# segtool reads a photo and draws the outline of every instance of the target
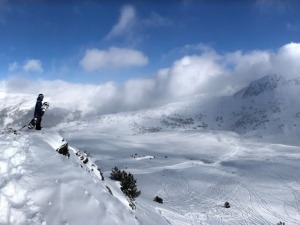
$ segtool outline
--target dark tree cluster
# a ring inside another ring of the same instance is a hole
[[[134,201],[136,197],[138,197],[141,193],[141,191],[138,191],[136,185],[136,181],[133,176],[133,175],[124,171],[119,170],[116,166],[112,170],[110,178],[113,180],[120,181],[121,183],[121,191],[133,201]]]

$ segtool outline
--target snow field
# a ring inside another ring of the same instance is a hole
[[[144,224],[148,225],[159,224],[198,224],[227,225],[277,224],[280,220],[290,225],[300,225],[300,205],[299,157],[300,148],[296,146],[263,143],[244,138],[232,132],[212,131],[180,131],[143,134],[128,134],[126,129],[111,128],[112,133],[104,133],[95,123],[92,132],[88,132],[90,126],[78,126],[76,130],[71,124],[71,129],[59,130],[60,134],[54,129],[41,131],[22,131],[20,135],[9,133],[0,135],[0,224],[38,224],[47,225],[66,224],[70,225],[125,224]],[[133,174],[137,181],[137,188],[142,192],[135,202],[136,210],[130,209],[128,200],[120,190],[120,184],[109,179],[111,170],[114,166]],[[67,141],[69,143],[71,156],[68,158],[59,154],[56,149]],[[152,200],[156,196],[162,197],[164,203],[160,204]],[[231,208],[224,208],[224,201],[230,202]],[[88,157],[87,163],[82,162]]]
[[[137,186],[142,192],[136,201],[137,208],[136,212],[138,219],[145,221],[149,218],[154,218],[152,224],[276,224],[280,221],[296,225],[300,223],[299,198],[300,194],[298,173],[299,147],[264,143],[245,139],[234,133],[213,131],[209,132],[194,131],[176,132],[162,132],[149,134],[131,135],[93,133],[86,134],[84,129],[70,134],[69,139],[71,144],[87,150],[93,157],[97,165],[101,167],[106,177],[108,177],[112,167],[116,166],[132,173],[137,180]],[[163,198],[165,204],[161,205],[152,201],[156,195]],[[224,208],[224,201],[229,201],[232,207],[228,209]]]

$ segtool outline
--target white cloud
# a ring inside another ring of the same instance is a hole
[[[41,61],[36,59],[29,59],[31,60],[27,60],[23,67],[23,70],[27,72],[43,72],[43,69]]]
[[[300,43],[290,43],[283,46],[276,51],[266,50],[256,50],[248,52],[244,52],[240,51],[232,52],[222,55],[209,48],[203,49],[199,54],[189,55],[185,56],[178,60],[169,68],[159,71],[158,75],[156,79],[157,83],[156,87],[160,86],[163,82],[164,89],[163,93],[167,99],[177,99],[181,97],[197,94],[213,94],[224,93],[227,91],[231,91],[229,94],[238,90],[250,82],[254,80],[270,74],[280,74],[286,77],[293,77],[300,76]]]
[[[110,32],[106,35],[106,39],[109,39],[117,37],[121,37],[126,39],[132,44],[140,43],[145,37],[147,35],[145,31],[146,29],[151,28],[164,27],[173,25],[173,22],[168,18],[162,16],[155,12],[153,12],[148,16],[138,16],[135,8],[131,5],[127,5],[122,7],[119,19],[117,23],[113,27]]]
[[[115,25],[114,25],[112,29],[107,36],[108,39],[113,37],[122,35],[125,33],[130,31],[130,30],[133,26],[136,20],[136,15],[134,7],[129,5],[125,5],[121,10],[121,14],[118,23]]]
[[[94,71],[103,68],[120,68],[136,66],[145,66],[148,62],[148,58],[141,52],[136,50],[123,48],[111,47],[109,50],[89,49],[86,51],[85,55],[81,61],[80,60],[80,65],[87,71]]]
[[[8,72],[12,73],[17,72],[15,73],[24,72],[42,72],[44,71],[43,68],[41,61],[36,59],[31,59],[26,61],[21,65],[17,62],[16,61],[9,64],[8,67]]]
[[[278,52],[278,56],[283,57],[281,58],[286,58],[292,61],[297,60],[295,61],[300,62],[299,60],[300,52],[300,43],[292,43],[294,42],[287,44],[281,47]]]
[[[273,55],[272,60],[272,67],[274,68],[274,72],[278,72],[287,76],[300,76],[300,43],[291,43],[283,46],[279,49],[276,55]]]
[[[168,84],[168,90],[170,95],[174,97],[179,97],[188,96],[202,92],[210,91],[206,89],[211,85],[208,83],[213,77],[219,76],[223,74],[225,70],[217,61],[217,55],[208,55],[204,54],[200,56],[186,56],[179,60],[175,62],[168,72],[169,81]]]
[[[40,80],[34,80],[35,86],[34,90],[32,87],[32,81],[25,79],[21,77],[11,77],[10,79],[1,82],[4,87],[5,91],[10,94],[17,94],[32,95],[34,101],[39,93],[44,93],[45,99],[43,100],[50,102],[52,108],[65,108],[70,110],[74,110],[76,109],[81,111],[84,113],[90,113],[96,110],[99,112],[104,113],[113,111],[115,107],[114,105],[117,100],[116,98],[118,95],[117,91],[118,89],[117,85],[111,82],[99,85],[88,84],[84,84],[72,83],[60,80],[55,80],[51,81],[38,79]]]
[[[126,105],[135,106],[135,107],[143,102],[146,103],[151,103],[148,101],[152,101],[151,96],[153,95],[153,91],[155,91],[155,80],[153,79],[133,79],[135,80],[130,80],[125,83],[124,86],[123,93],[124,91],[123,99],[124,97],[124,104]]]
[[[253,80],[257,79],[262,76],[270,74],[272,69],[271,58],[274,53],[267,51],[260,51],[257,50],[245,53],[238,51],[224,55],[224,62],[230,70],[230,75],[227,79],[226,83],[230,83],[230,85],[238,88],[241,85],[246,85]]]

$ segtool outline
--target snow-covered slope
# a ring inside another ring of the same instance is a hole
[[[0,136],[0,224],[15,225],[31,224],[56,225],[64,224],[73,225],[91,225],[114,224],[131,225],[138,224],[151,225],[155,224],[162,225],[203,224],[209,225],[256,224],[276,224],[280,221],[290,225],[298,225],[300,221],[299,198],[300,191],[299,166],[299,156],[300,148],[296,146],[261,143],[257,140],[247,140],[234,133],[219,131],[201,131],[197,130],[164,132],[130,135],[126,133],[101,133],[91,132],[84,126],[77,125],[77,131],[66,128],[65,132],[47,129],[42,132],[27,130],[15,134],[4,131]],[[137,181],[137,187],[141,194],[134,202],[136,209],[131,208],[127,199],[121,191],[119,183],[109,179],[111,169],[115,166],[133,174]],[[67,140],[70,147],[70,159],[54,151]],[[75,153],[87,151],[89,160],[87,164],[83,164]],[[152,201],[156,195],[163,199],[163,204]],[[227,200],[230,204],[230,209],[223,206]],[[96,168],[101,169],[104,180],[99,174]],[[97,125],[90,124],[95,130]]]
[[[72,123],[68,123],[68,129],[75,129],[79,125],[88,127],[96,132],[114,132],[116,133],[125,131],[133,134],[158,132],[162,131],[197,130],[215,130],[232,131],[247,136],[251,136],[260,137],[269,140],[278,141],[288,143],[295,141],[300,134],[300,109],[299,105],[300,87],[300,78],[289,79],[276,75],[270,75],[253,82],[232,96],[227,96],[203,99],[199,100],[196,97],[188,101],[171,103],[167,105],[155,108],[131,112],[126,112],[100,116],[78,121]],[[57,129],[65,129],[65,124],[58,124]],[[112,130],[115,126],[119,129]]]
[[[99,172],[94,164],[95,170],[91,171],[92,163],[87,164],[83,164],[72,151],[70,158],[65,157],[57,153],[56,150],[64,142],[62,137],[57,132],[45,131],[41,133],[23,131],[22,133],[14,134],[4,132],[0,137],[1,156],[0,157],[0,172],[1,176],[0,185],[0,224],[11,224],[15,225],[20,224],[51,224],[55,225],[62,224],[121,224],[138,224],[126,199],[121,193],[117,185],[112,182],[105,182],[100,179]],[[107,186],[115,193],[115,196],[110,195]]]

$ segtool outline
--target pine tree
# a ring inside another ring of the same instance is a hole
[[[121,188],[122,192],[132,200],[133,200],[141,194],[141,191],[137,191],[136,182],[136,181],[133,176],[133,175],[129,173],[128,175],[127,173],[123,180],[122,178],[121,184]]]
[[[116,167],[115,166],[112,170],[110,178],[113,180],[120,181],[122,180],[122,176],[123,176],[121,171]]]
[[[115,166],[112,170],[110,178],[113,180],[120,181],[121,183],[121,191],[132,200],[133,200],[141,194],[141,191],[138,191],[136,185],[136,181],[131,173],[128,173],[128,174],[124,171],[125,170],[121,171],[116,167]]]

